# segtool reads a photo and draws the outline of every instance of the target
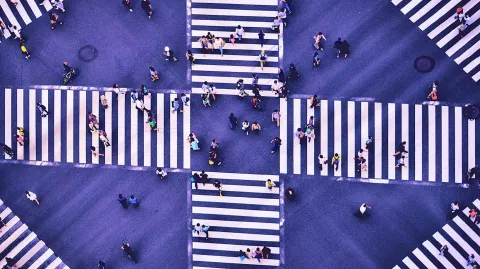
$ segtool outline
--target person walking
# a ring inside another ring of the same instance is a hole
[[[476,261],[474,254],[470,254],[467,258],[467,266],[469,265],[473,267],[473,264],[477,262]]]
[[[194,173],[190,178],[191,182],[194,183],[195,189],[198,190],[198,183],[200,180],[200,175],[199,177],[198,173]]]
[[[362,218],[366,216],[368,216],[367,211],[366,213],[367,209],[371,209],[371,206],[367,205],[369,204],[363,203],[360,207],[360,214],[362,215],[360,215]]]
[[[184,93],[181,94],[181,99],[183,106],[184,107],[189,106],[188,104],[190,100],[190,98]]]
[[[163,168],[157,167],[156,172],[157,176],[161,179],[159,180],[163,180],[167,175],[167,172],[162,169]]]
[[[286,85],[282,85],[280,88],[280,92],[279,96],[280,98],[284,98],[286,101],[288,97],[288,91],[289,93],[288,87],[287,89]]]
[[[218,155],[217,157],[217,152],[213,151],[210,151],[209,154],[209,164],[212,165],[216,164],[216,165],[220,166],[222,163],[223,162],[217,159]]]
[[[209,32],[208,32],[206,36],[208,43],[208,48],[212,50],[213,52],[214,48],[214,40],[215,36],[213,35]]]
[[[320,171],[323,171],[323,165],[326,165],[328,162],[327,158],[325,157],[321,154],[319,154],[318,159],[319,167]]]
[[[200,176],[200,181],[203,185],[204,187],[206,183],[209,182],[209,177],[207,173],[206,174],[204,170],[202,170],[199,176]]]
[[[12,149],[8,146],[2,143],[0,143],[0,147],[2,148],[3,154],[4,155],[8,155],[12,158],[14,157],[14,153]]]
[[[249,133],[249,129],[250,125],[248,121],[249,120],[244,120],[242,123],[242,129],[246,134],[248,137]]]
[[[282,22],[284,27],[287,27],[287,12],[285,8],[281,8],[278,14],[278,15],[280,18]]]
[[[104,109],[108,109],[108,101],[105,95],[101,95],[100,100],[101,104]]]
[[[191,66],[194,66],[195,59],[193,53],[192,54],[191,50],[187,50],[186,55],[185,53],[186,58],[190,63]]]
[[[323,51],[324,50],[323,46],[321,42],[322,39],[326,41],[326,39],[322,32],[319,32],[318,35],[317,35],[313,37],[315,41],[314,43],[314,47],[318,50],[319,49]]]
[[[21,40],[19,44],[23,55],[24,55],[25,59],[30,59],[31,55],[29,51],[27,49],[22,41]]]
[[[220,180],[216,179],[215,180],[213,184],[213,186],[219,190],[219,196],[223,196],[222,193],[222,188],[223,190],[222,183]]]
[[[259,78],[258,75],[253,73],[252,75],[251,73],[252,79],[252,86],[256,87],[254,86],[258,85]]]
[[[317,107],[319,107],[320,106],[320,102],[319,102],[317,94],[314,94],[310,99],[310,107],[311,109]]]
[[[5,267],[2,268],[11,269],[16,268],[16,265],[17,261],[12,258],[8,257],[5,258],[6,263]]]
[[[271,89],[273,93],[274,91],[275,95],[279,95],[281,85],[280,87],[280,84],[277,80],[274,80],[271,86]]]
[[[401,156],[398,160],[396,166],[395,166],[396,168],[403,167],[407,168],[407,166],[405,164],[405,156]]]
[[[261,29],[258,34],[258,35],[260,42],[262,49],[265,41],[265,34],[263,29]]]
[[[93,156],[96,157],[96,156],[103,157],[106,155],[104,154],[100,154],[102,153],[97,152],[96,147],[92,146],[90,146],[90,150],[91,150]]]
[[[469,180],[473,178],[475,175],[475,178],[478,178],[478,174],[480,173],[480,169],[477,164],[476,166],[475,164],[475,166],[467,170],[467,180]]]
[[[215,97],[216,92],[216,88],[213,83],[210,83],[205,93],[208,93],[209,97],[212,97],[213,100],[216,100],[216,95]]]
[[[208,50],[208,41],[205,35],[204,35],[196,42],[199,42],[201,45],[204,56],[205,57]]]
[[[202,225],[201,227],[201,231],[204,232],[206,237],[205,238],[205,239],[209,239],[209,232],[208,234],[210,227],[211,226]]]
[[[33,201],[38,205],[40,204],[39,200],[37,196],[34,192],[29,191],[25,191],[26,196],[29,200]]]
[[[448,216],[449,219],[453,219],[454,215],[455,217],[457,213],[458,213],[460,209],[459,205],[457,201],[453,201],[455,202],[451,203],[450,208],[451,206],[451,210]]]
[[[194,227],[193,230],[193,234],[196,234],[198,237],[200,234],[201,231],[202,233],[202,228],[200,224],[201,223],[197,223]]]
[[[133,249],[131,247],[129,243],[123,243],[121,247],[122,250],[126,253],[127,257],[131,259],[136,263],[138,263],[136,256]]]
[[[264,110],[260,105],[261,100],[258,98],[254,96],[251,99],[252,108],[255,110],[264,111]]]
[[[436,80],[434,83],[430,85],[429,90],[430,88],[430,91],[426,98],[431,100],[433,101],[437,101],[438,99],[437,91],[438,83]]]
[[[266,186],[268,190],[272,191],[274,189],[272,188],[276,186],[274,182],[272,181],[270,180],[272,179],[267,179],[266,184],[265,182],[265,186]]]
[[[275,138],[270,142],[273,143],[273,146],[271,150],[271,154],[274,154],[280,146],[282,141],[281,140],[281,139],[277,137],[273,137]]]
[[[269,259],[271,254],[271,249],[266,246],[265,245],[262,249],[263,257],[265,259]]]
[[[335,40],[334,47],[337,51],[337,53],[336,57],[339,58],[340,54],[341,47],[342,45],[342,40],[340,36],[337,40],[336,42]]]
[[[447,245],[443,245],[439,250],[439,255],[444,256],[445,256],[446,253],[448,253],[448,247]]]
[[[16,134],[12,135],[16,138],[16,140],[20,146],[23,146],[24,138],[23,136]]]
[[[262,49],[261,53],[259,55],[259,59],[261,70],[265,69],[264,68],[265,63],[266,65],[267,55],[264,53],[266,52]]]
[[[49,114],[49,112],[48,112],[46,107],[42,104],[41,103],[37,103],[36,105],[40,112],[42,118],[43,117],[47,117]]]
[[[334,167],[335,171],[338,171],[339,163],[340,159],[340,155],[337,153],[336,152],[332,158],[331,162]]]
[[[209,106],[210,107],[211,107],[210,98],[209,99],[209,94],[202,94],[202,102],[205,107]]]
[[[133,8],[131,4],[131,0],[122,0],[122,3],[128,8],[130,12],[133,12]]]
[[[255,134],[259,135],[259,133],[261,129],[260,123],[259,125],[255,120],[251,125],[251,129]]]
[[[235,34],[238,39],[238,41],[241,41],[243,37],[244,35],[245,37],[246,33],[244,29],[243,29],[241,25],[238,25],[236,29],[235,30]]]
[[[200,150],[199,145],[199,141],[194,133],[190,133],[188,137],[187,136],[187,141],[188,141],[192,150],[196,151]]]
[[[56,29],[57,22],[59,25],[63,25],[63,21],[59,21],[59,16],[55,13],[52,11],[50,11],[49,16],[51,25],[51,29],[54,30]]]
[[[272,122],[275,122],[278,128],[280,125],[280,120],[281,116],[278,110],[279,109],[275,109],[272,113],[271,118]]]
[[[141,2],[141,6],[142,8],[146,13],[149,19],[151,19],[152,15],[153,15],[153,11],[152,6],[148,0],[144,0]]]
[[[282,20],[281,20],[280,16],[277,15],[275,18],[271,27],[272,31],[273,31],[279,34],[280,32],[280,25],[282,24]]]
[[[308,143],[310,143],[313,138],[314,141],[315,137],[315,134],[314,129],[312,125],[308,125],[308,123],[305,129],[305,135],[308,139]]]
[[[297,130],[294,134],[295,138],[297,139],[300,144],[301,142],[301,140],[305,137],[305,133],[302,130],[302,128],[297,128]]]
[[[299,78],[300,76],[300,75],[297,70],[295,65],[292,62],[289,66],[289,72],[288,79],[292,79],[295,80]]]
[[[315,52],[313,58],[313,65],[314,67],[318,67],[320,64],[321,60],[320,60],[318,52]]]
[[[234,113],[230,113],[229,117],[228,120],[229,118],[229,123],[230,129],[232,129],[233,130],[236,126],[238,124],[238,120],[237,119],[234,115]]]
[[[175,98],[173,102],[172,100],[172,113],[178,112],[180,110],[180,106],[179,103],[178,98]],[[180,111],[180,112],[184,112],[182,111],[184,110]]]
[[[247,258],[246,254],[243,250],[239,250],[239,257],[241,262],[246,258]]]
[[[178,58],[174,57],[174,52],[167,46],[165,46],[164,51],[164,55],[166,56],[166,60],[169,61],[174,60],[172,61],[177,61],[177,59]]]
[[[341,45],[340,48],[340,53],[343,54],[344,54],[344,58],[347,58],[350,53],[350,46],[348,42],[346,41],[348,40],[344,40]]]
[[[371,150],[371,149],[373,146],[373,137],[371,136],[369,136],[365,143],[365,149],[363,150],[367,151]]]
[[[211,143],[210,150],[213,151],[218,151],[219,147],[219,142],[214,139],[213,139]]]
[[[106,265],[103,261],[99,260],[98,263],[98,269],[106,269]]]
[[[5,225],[6,227],[6,224],[2,219],[1,217],[0,219],[0,229],[4,227]]]
[[[133,196],[135,195],[131,195],[129,199],[128,198],[128,203],[132,205],[135,208],[137,208],[139,205],[138,201],[136,197]]]
[[[149,66],[149,68],[150,76],[153,82],[159,80],[159,76],[158,73],[153,66]]]
[[[260,264],[261,260],[262,258],[263,260],[263,254],[259,247],[258,246],[254,252],[254,257],[257,258],[257,259]]]
[[[279,66],[278,71],[277,77],[280,84],[285,84],[286,82],[285,78],[285,74],[282,68],[281,69]]]
[[[126,198],[125,197],[124,198],[122,194],[118,194],[118,198],[117,199],[122,206],[124,208],[128,208],[128,203]]]
[[[407,142],[405,141],[401,142],[397,147],[397,150],[395,154],[392,156],[397,156],[402,154],[404,153],[408,153],[408,151],[406,151],[406,147],[405,147]]]
[[[55,7],[56,10],[60,10],[63,14],[65,11],[64,5],[62,0],[51,0],[52,6]]]
[[[293,201],[295,200],[295,196],[296,196],[295,192],[293,188],[289,187],[285,192],[285,196],[288,200]]]
[[[215,45],[219,50],[222,58],[224,54],[223,53],[223,48],[224,48],[226,43],[225,42],[222,38],[218,37],[216,37],[215,40]]]

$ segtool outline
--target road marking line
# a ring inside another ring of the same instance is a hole
[[[307,175],[314,175],[315,167],[315,160],[314,162],[315,156],[314,157],[315,152],[315,139],[313,139],[309,142],[308,143],[308,138],[306,138],[307,142]],[[310,109],[310,105],[309,100],[305,100],[306,106],[306,115],[307,117],[306,122],[308,123],[310,116],[314,116],[315,107]],[[312,131],[315,136],[315,130],[313,129]]]
[[[374,107],[375,127],[374,145],[375,153],[375,178],[382,178],[382,146],[383,148],[382,139],[382,124],[383,120],[382,113],[382,103],[375,103]]]
[[[30,89],[29,92],[29,127],[28,131],[29,137],[29,160],[34,161],[36,160],[36,109],[37,111],[36,104],[36,90],[34,89]]]
[[[455,159],[455,183],[462,183],[463,181],[463,176],[462,169],[463,165],[462,154],[462,132],[463,128],[462,123],[463,120],[462,115],[462,108],[460,107],[455,107],[455,155],[454,153]]]
[[[99,92],[97,91],[93,91],[91,95],[92,99],[92,108],[91,112],[97,117],[99,124],[100,124],[99,105]],[[99,136],[98,132],[94,132],[93,134],[92,132],[92,147],[93,145],[100,154],[101,151],[99,145]],[[92,163],[94,164],[98,164],[99,162],[99,156],[93,156],[92,154]]]
[[[323,168],[320,175],[324,176],[328,175],[328,166],[329,168],[328,160],[329,156],[328,143],[328,100],[321,100],[320,113],[320,154],[322,154],[327,160],[327,164],[322,164]]]
[[[409,105],[407,104],[402,104],[401,108],[402,118],[402,135],[402,141],[406,141],[408,146],[409,144],[410,146],[409,137]],[[405,169],[402,169],[402,180],[408,180],[409,178],[409,168]],[[405,158],[404,160],[407,167],[409,167],[409,158]]]
[[[4,111],[5,113],[5,119],[4,117],[5,123],[5,139],[4,144],[10,147],[13,152],[12,137],[12,98],[11,89],[7,88],[5,90],[5,103],[4,101],[5,107]],[[11,159],[9,155],[5,154],[5,159]]]
[[[296,174],[300,174],[301,172],[301,144],[300,146],[301,141],[296,137],[294,135],[293,143],[293,173]],[[295,134],[296,133],[298,128],[301,128],[301,100],[299,99],[293,99],[294,103],[293,116],[294,119],[293,124],[293,134]]]
[[[24,90],[22,89],[17,89],[17,127],[20,127],[25,128],[24,123],[24,118],[23,120],[25,107],[24,106]],[[24,160],[24,154],[25,141],[23,142],[24,146],[17,146],[17,159],[20,160]],[[16,129],[13,133],[17,133]]]
[[[281,116],[280,119],[280,138],[282,142],[282,143],[279,149],[280,153],[280,173],[282,174],[286,174],[288,169],[287,157],[288,141],[287,118],[288,120],[287,105],[288,105],[287,101],[283,98],[279,98],[280,106],[280,110],[279,112]]]
[[[149,123],[145,123],[145,121],[142,122],[143,127],[143,131],[144,141],[143,146],[144,152],[143,156],[144,154],[143,166],[151,166],[151,133],[152,131],[149,125]],[[146,108],[151,110],[152,109],[151,102],[151,97],[146,96],[142,99],[144,99],[145,106]],[[144,115],[143,119],[148,119],[148,116],[143,113]]]
[[[183,168],[186,169],[190,169],[191,165],[191,151],[189,143],[186,139],[182,139],[183,141]],[[191,120],[190,106],[185,106],[182,104],[184,112],[183,113],[183,131],[184,135],[189,134],[190,134],[191,130],[190,128]],[[186,94],[186,97],[191,100],[190,98],[190,94]]]
[[[422,116],[423,110],[422,112],[423,106],[421,105],[415,105],[415,181],[422,181],[422,177],[423,157],[422,158],[423,151],[423,120]]]
[[[136,106],[136,103],[131,103],[130,106],[130,142],[128,146],[130,147],[130,153],[131,158],[130,163],[133,166],[138,166],[138,119],[138,113],[141,113],[137,110]]]
[[[355,177],[356,163],[355,158],[356,160],[355,139],[356,130],[355,125],[355,102],[351,101],[348,101],[347,104],[347,150],[347,177]]]
[[[66,104],[67,108],[67,113],[66,117],[67,125],[66,135],[67,151],[67,162],[73,163],[74,159],[74,142],[75,144],[74,137],[74,92],[72,91],[67,91],[67,100]]]
[[[165,130],[164,119],[164,94],[157,94],[157,128],[159,128],[159,130],[157,134],[157,167],[159,167],[163,168],[165,164],[164,163],[164,134]]]
[[[49,145],[48,141],[49,131],[49,126],[48,122],[50,115],[49,116],[42,118],[41,122],[42,128],[42,161],[48,161],[49,152]],[[49,110],[48,99],[48,90],[42,90],[42,104],[47,108],[47,112]]]
[[[393,156],[396,152],[395,144],[396,140],[395,133],[396,129],[395,118],[395,104],[393,103],[388,103],[388,157],[388,179],[392,179],[391,180],[395,179],[396,159],[397,158]],[[403,169],[402,167],[399,169]]]
[[[341,105],[341,101],[334,101],[334,149],[334,153],[338,153],[341,159],[341,134],[342,121],[341,112],[342,114]],[[341,167],[342,161],[340,160],[338,163],[338,169],[336,172],[334,168],[334,176],[341,176]]]
[[[112,114],[113,104],[112,93],[110,92],[106,92],[105,95],[107,102],[110,101],[110,104],[109,104],[107,109],[105,109],[105,131],[109,137],[110,147],[106,147],[105,152],[105,164],[112,164],[112,158],[113,160],[112,151],[112,147],[114,143],[113,139],[112,126]]]
[[[449,158],[449,107],[447,106],[442,106],[442,135],[441,133],[442,139],[442,182],[448,182],[449,180],[449,167],[450,163]]]
[[[61,125],[62,117],[62,100],[61,96],[62,92],[59,90],[55,90],[54,93],[54,161],[57,162],[61,162],[62,144],[62,123]]]
[[[177,114],[181,112],[177,111],[176,112],[170,113],[170,127],[169,125],[170,131],[170,168],[177,168],[177,156],[178,144],[177,139],[178,141],[177,124]],[[170,94],[170,104],[177,98],[177,94]]]
[[[79,120],[79,163],[86,163],[86,153],[87,149],[86,140],[86,132],[87,122],[86,118],[88,117],[86,109],[86,91],[80,91],[79,94],[80,99],[79,100],[79,114],[78,112]]]

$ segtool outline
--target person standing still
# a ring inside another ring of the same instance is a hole
[[[40,203],[38,198],[36,194],[30,191],[25,191],[26,197],[30,200],[36,202],[37,205],[41,204]]]
[[[151,18],[153,14],[152,6],[148,0],[144,0],[141,2],[141,6],[143,10],[144,9],[149,19],[151,19]]]

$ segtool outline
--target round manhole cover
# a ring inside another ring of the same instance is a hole
[[[435,65],[435,63],[434,59],[428,56],[421,56],[417,58],[416,58],[414,62],[414,67],[418,72],[422,73],[426,73],[430,72],[434,69]]]
[[[78,52],[78,58],[82,61],[86,62],[90,62],[96,59],[98,55],[98,50],[92,45],[85,45],[87,46],[83,46]]]

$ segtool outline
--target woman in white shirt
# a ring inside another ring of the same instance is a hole
[[[235,33],[238,38],[239,41],[241,41],[243,36],[246,34],[246,33],[242,27],[240,26],[242,25],[238,25],[236,29]]]

